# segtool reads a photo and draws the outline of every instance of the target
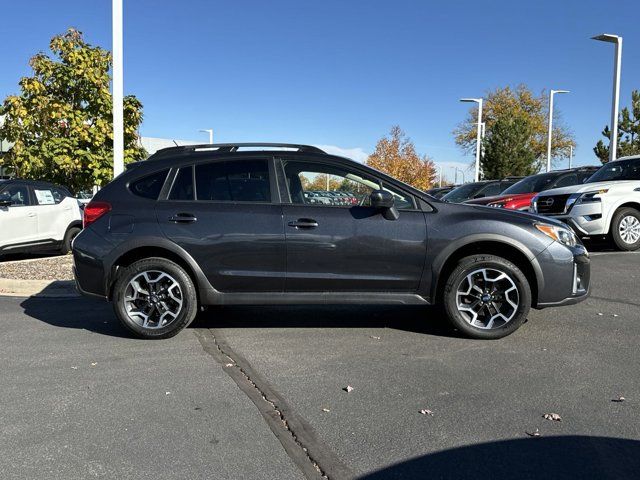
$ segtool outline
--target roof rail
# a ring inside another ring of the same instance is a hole
[[[208,144],[187,145],[163,148],[157,151],[152,155],[153,157],[182,152],[209,151],[214,151],[217,153],[224,153],[235,152],[240,148],[251,147],[269,147],[294,149],[299,152],[322,153],[327,153],[316,147],[307,145],[280,143],[259,143],[230,143]]]

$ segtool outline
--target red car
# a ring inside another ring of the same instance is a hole
[[[464,203],[511,209],[524,211],[528,211],[532,199],[537,193],[554,188],[557,188],[581,184],[600,168],[593,166],[587,166],[570,169],[553,171],[530,176],[523,179],[508,188],[498,196],[486,197],[477,199],[469,200]]]

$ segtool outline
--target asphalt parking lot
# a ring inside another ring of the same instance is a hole
[[[172,339],[163,341],[135,341],[120,327],[107,304],[85,299],[0,298],[0,386],[1,417],[0,470],[4,479],[145,478],[166,479],[203,478],[339,478],[637,478],[640,467],[640,301],[639,297],[640,253],[593,253],[592,298],[576,306],[532,312],[527,323],[513,335],[498,341],[477,341],[460,338],[445,325],[435,309],[398,307],[220,307],[201,314],[193,326]],[[561,421],[543,419],[545,413],[559,413]]]

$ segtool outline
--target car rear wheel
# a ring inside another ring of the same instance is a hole
[[[461,259],[446,281],[443,299],[445,312],[452,325],[466,336],[479,339],[497,339],[509,335],[519,328],[525,320],[531,305],[531,289],[526,277],[518,267],[511,262],[501,257],[490,255],[474,255]]]
[[[141,338],[159,339],[172,337],[192,322],[197,312],[197,297],[193,281],[182,267],[172,261],[162,258],[147,258],[136,262],[127,267],[120,273],[114,287],[113,300],[115,313],[126,328]]]
[[[616,249],[624,251],[634,251],[640,248],[640,212],[632,208],[622,208],[615,213],[612,220],[611,229],[611,236]]]

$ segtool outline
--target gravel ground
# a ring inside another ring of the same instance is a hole
[[[73,280],[73,274],[72,270],[73,258],[71,254],[59,256],[14,261],[0,262],[0,278],[28,280]]]

